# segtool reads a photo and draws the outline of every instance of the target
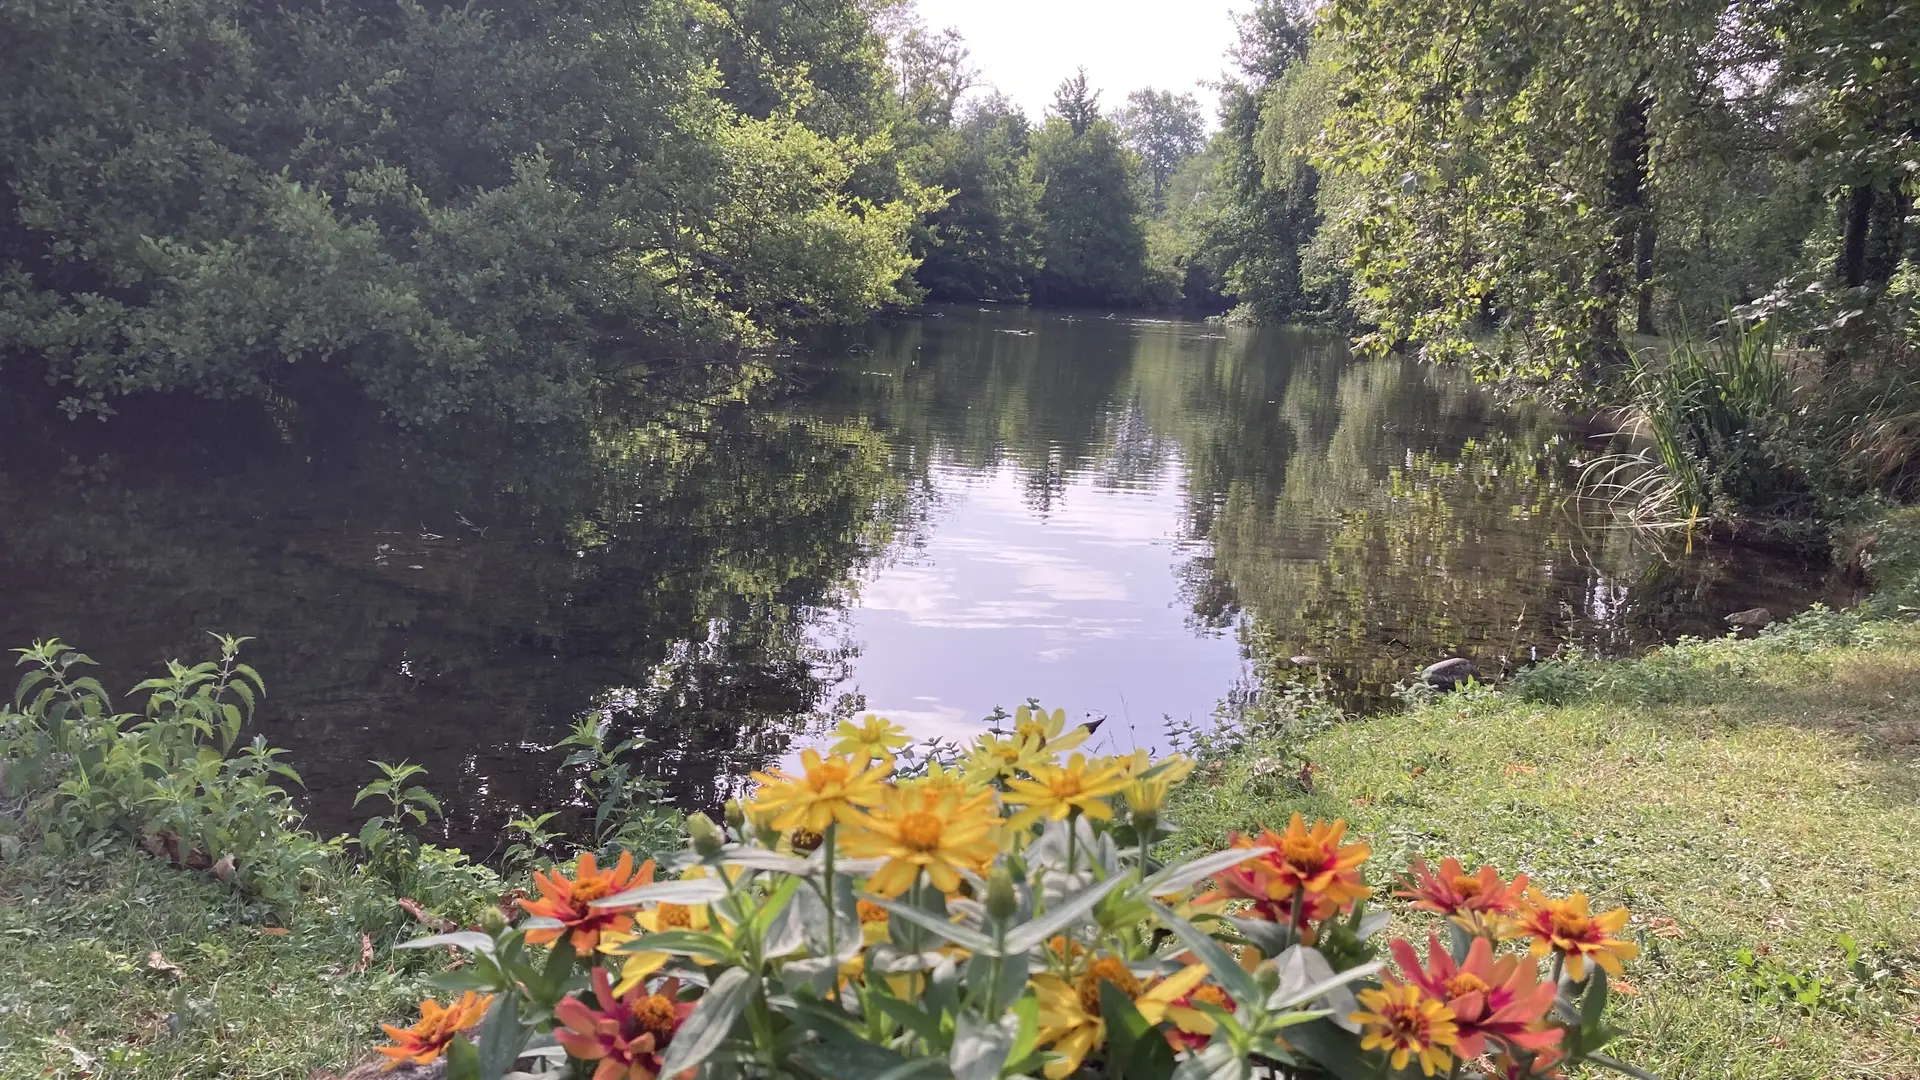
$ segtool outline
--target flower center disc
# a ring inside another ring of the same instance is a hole
[[[937,850],[940,846],[943,830],[943,822],[938,815],[924,811],[916,811],[903,816],[898,827],[898,834],[902,843],[910,849],[923,852]]]

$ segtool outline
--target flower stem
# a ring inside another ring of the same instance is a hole
[[[831,972],[828,986],[828,1000],[838,1002],[838,978],[837,925],[835,867],[835,846],[837,822],[829,822],[823,836],[823,859],[825,894],[827,912],[826,937]]]

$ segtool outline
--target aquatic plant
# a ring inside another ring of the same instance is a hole
[[[761,773],[753,795],[729,805],[725,825],[698,814],[686,820],[687,848],[660,868],[602,870],[585,855],[572,874],[552,870],[516,925],[496,913],[479,929],[419,938],[408,947],[463,949],[467,962],[430,980],[440,990],[494,995],[483,1023],[443,1040],[451,1080],[494,1080],[514,1072],[650,1079],[662,1076],[951,1077],[955,1080],[1106,1075],[1124,1080],[1240,1080],[1277,1068],[1292,1077],[1553,1076],[1581,1062],[1647,1076],[1600,1051],[1617,1032],[1605,1022],[1610,979],[1636,951],[1621,935],[1628,911],[1593,912],[1585,896],[1552,897],[1494,868],[1415,862],[1395,894],[1446,920],[1447,939],[1381,941],[1389,917],[1365,877],[1372,850],[1338,822],[1293,820],[1197,858],[1164,861],[1158,853],[1177,827],[1165,817],[1167,793],[1193,770],[1191,758],[1060,756],[1087,735],[1024,707],[1010,736],[990,735],[956,767],[895,775],[895,730],[875,720],[844,732],[847,753],[806,752],[796,770]],[[417,1058],[434,1048],[417,1040],[394,1047]],[[427,1002],[423,1026],[443,1012]]]

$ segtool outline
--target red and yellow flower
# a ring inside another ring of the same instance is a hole
[[[1312,921],[1349,909],[1355,901],[1371,894],[1372,890],[1362,884],[1359,867],[1371,854],[1365,842],[1343,843],[1346,821],[1316,822],[1310,829],[1296,812],[1284,834],[1267,830],[1255,839],[1234,833],[1230,843],[1237,848],[1261,847],[1269,850],[1215,876],[1215,881],[1231,895],[1255,900],[1263,919],[1284,914],[1290,922],[1295,912],[1290,901],[1299,893],[1308,898],[1301,915]]]
[[[1592,960],[1613,977],[1623,974],[1622,961],[1636,957],[1640,951],[1637,944],[1615,936],[1629,920],[1629,912],[1623,907],[1598,915],[1590,913],[1588,897],[1578,892],[1561,901],[1549,898],[1537,890],[1529,889],[1520,912],[1521,929],[1532,937],[1531,954],[1538,958],[1555,952],[1564,957],[1566,974],[1574,982],[1585,981],[1587,960]]]
[[[1218,1026],[1215,1016],[1201,1006],[1207,1006],[1230,1014],[1237,1012],[1237,1005],[1224,989],[1209,983],[1196,986],[1182,996],[1168,1004],[1166,1011],[1167,1020],[1173,1026],[1164,1033],[1174,1052],[1197,1050],[1206,1044]]]
[[[1514,916],[1518,913],[1528,882],[1527,874],[1519,874],[1509,883],[1490,864],[1469,875],[1457,859],[1450,857],[1443,860],[1437,873],[1424,860],[1416,857],[1410,867],[1411,876],[1394,895],[1413,901],[1413,907],[1443,915],[1470,933],[1500,939],[1512,936],[1516,931]]]
[[[1457,963],[1435,936],[1430,936],[1427,965],[1422,965],[1409,942],[1396,939],[1389,948],[1407,979],[1433,998],[1445,1002],[1457,1027],[1457,1053],[1464,1058],[1476,1058],[1487,1052],[1487,1038],[1493,1038],[1509,1051],[1540,1052],[1558,1041],[1562,1032],[1543,1023],[1555,1000],[1555,987],[1540,981],[1536,960],[1508,954],[1495,960],[1490,939],[1474,938],[1464,963]]]
[[[1425,1076],[1449,1070],[1459,1038],[1453,1012],[1439,999],[1428,994],[1418,984],[1401,982],[1388,978],[1381,989],[1362,989],[1357,996],[1363,1009],[1350,1014],[1349,1021],[1362,1026],[1361,1050],[1384,1050],[1394,1071],[1404,1069],[1411,1058],[1417,1060]]]
[[[521,899],[517,902],[528,915],[559,921],[560,926],[535,927],[527,932],[526,941],[536,944],[550,944],[567,936],[578,956],[590,955],[597,947],[603,932],[628,933],[633,927],[632,911],[639,905],[594,908],[592,903],[653,882],[654,864],[650,858],[635,871],[632,854],[623,852],[613,869],[601,871],[592,852],[580,854],[571,880],[556,868],[545,873],[535,871],[534,879],[541,896],[536,900]]]
[[[677,1000],[678,980],[666,980],[655,993],[638,986],[622,996],[614,995],[606,969],[595,967],[591,977],[593,993],[598,1009],[570,996],[555,1007],[555,1039],[575,1059],[598,1062],[591,1080],[654,1080],[659,1074],[663,1054],[695,1004]]]
[[[481,996],[470,990],[457,1001],[445,1007],[431,997],[420,1003],[420,1019],[409,1028],[382,1025],[394,1045],[377,1047],[377,1052],[389,1058],[386,1068],[392,1069],[406,1063],[425,1065],[437,1059],[448,1047],[456,1035],[479,1024],[494,999],[494,995]]]

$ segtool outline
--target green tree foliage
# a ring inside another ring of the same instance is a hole
[[[1083,70],[1058,87],[1051,115],[1033,138],[1033,175],[1042,188],[1038,204],[1044,225],[1044,260],[1033,285],[1035,301],[1066,305],[1132,304],[1144,298],[1146,283],[1146,232],[1133,182],[1137,163],[1115,124],[1099,114],[1097,92],[1090,90]]]
[[[1130,93],[1116,120],[1127,144],[1140,160],[1151,186],[1150,211],[1157,216],[1165,211],[1167,186],[1178,169],[1205,147],[1205,122],[1197,99],[1191,93],[1176,95],[1169,91],[1146,88]]]
[[[948,300],[1026,300],[1041,261],[1042,223],[1039,210],[1040,188],[1034,177],[1030,126],[1023,113],[999,95],[969,104],[957,126],[933,135],[928,144],[931,168],[921,175],[926,184],[950,192],[946,204],[928,215],[916,252],[921,259],[917,279],[933,298]]]
[[[1337,211],[1351,228],[1358,314],[1379,328],[1373,344],[1416,343],[1432,356],[1473,358],[1490,374],[1591,385],[1625,361],[1627,336],[1774,293],[1767,307],[1801,328],[1821,332],[1871,314],[1915,246],[1906,219],[1920,174],[1911,160],[1920,121],[1920,11],[1899,0],[1834,0],[1830,3],[1694,2],[1409,4],[1386,0],[1337,0],[1326,9],[1321,38],[1343,48],[1343,78],[1320,161],[1353,179],[1353,201]]]
[[[69,411],[107,411],[121,395],[182,388],[214,396],[295,396],[345,382],[404,420],[426,422],[471,409],[542,421],[575,412],[596,378],[611,371],[727,358],[812,324],[852,320],[902,295],[908,229],[924,204],[914,184],[887,173],[884,59],[863,5],[748,3],[726,9],[692,0],[491,0],[459,7],[353,0],[322,5],[199,0],[157,5],[91,0],[56,5],[0,0],[0,355],[63,386]]]
[[[1190,176],[1187,195],[1170,201],[1156,239],[1156,266],[1172,263],[1181,276],[1183,295],[1190,304],[1231,299],[1242,316],[1267,323],[1299,320],[1322,314],[1339,294],[1338,283],[1325,274],[1311,286],[1303,275],[1303,255],[1321,221],[1316,200],[1321,177],[1296,143],[1319,122],[1313,112],[1318,103],[1296,91],[1309,46],[1307,17],[1282,0],[1264,0],[1238,21],[1238,37],[1230,55],[1237,71],[1222,83],[1219,111],[1221,130],[1212,137],[1206,157],[1213,173],[1203,181]]]

